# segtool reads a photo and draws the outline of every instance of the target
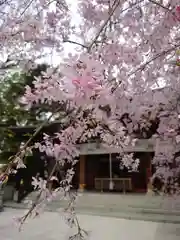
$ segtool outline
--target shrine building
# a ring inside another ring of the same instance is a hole
[[[151,166],[151,161],[153,157],[154,152],[154,148],[153,143],[151,139],[139,139],[134,147],[128,145],[123,152],[134,153],[134,157],[140,160],[138,171],[134,172],[131,172],[125,169],[121,170],[120,167],[120,161],[117,157],[120,150],[116,148],[105,148],[102,144],[97,141],[81,144],[77,145],[80,151],[80,158],[77,164],[75,169],[76,173],[73,179],[73,187],[82,191],[98,191],[103,192],[107,191],[116,192],[131,192],[142,193],[147,191],[151,175],[152,177],[153,169]],[[14,137],[19,142],[25,141],[29,138],[27,133],[32,134],[35,130],[35,126],[31,126],[27,127],[10,127],[10,130],[15,134]],[[43,166],[41,159],[47,158],[46,156],[36,152],[29,158],[31,172],[29,178],[35,175],[36,169],[40,172],[42,172]],[[33,141],[37,141],[42,138],[42,133],[46,131],[47,135],[57,131],[58,124],[52,126],[44,127],[42,131]]]

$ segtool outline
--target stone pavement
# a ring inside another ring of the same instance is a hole
[[[175,202],[170,198],[164,198],[160,196],[145,195],[139,194],[131,194],[123,195],[124,194],[87,193],[87,192],[80,195],[77,201],[76,210],[78,213],[85,214],[114,217],[118,218],[131,219],[161,222],[177,223],[180,224],[180,203],[178,198]],[[47,206],[46,210],[51,211],[56,211],[67,206],[67,202],[56,199],[52,203]],[[26,204],[17,204],[12,202],[4,204],[8,207],[19,208],[26,208]],[[32,200],[36,198],[36,193],[33,193],[27,198]]]
[[[78,215],[81,227],[90,232],[89,239],[87,240],[132,240],[130,239],[139,240],[180,240],[180,226],[171,224],[163,223],[149,222],[129,220],[112,218],[108,217],[91,216],[85,215]],[[29,222],[25,224],[21,232],[18,232],[17,226],[14,225],[13,221],[13,217],[22,216],[23,210],[8,209],[0,213],[0,239],[5,240],[67,240],[70,235],[74,232],[74,229],[69,229],[61,215],[59,213],[51,212],[46,212],[39,217],[33,220],[29,220]]]

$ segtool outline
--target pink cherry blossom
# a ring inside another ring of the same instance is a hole
[[[44,51],[48,49],[48,56],[55,52],[62,58],[56,62],[56,67],[51,66],[39,77],[35,77],[32,88],[27,85],[25,95],[20,101],[28,107],[37,107],[41,104],[57,106],[56,112],[52,114],[52,119],[59,120],[59,130],[51,136],[46,136],[33,146],[46,154],[55,161],[56,165],[61,167],[68,163],[70,167],[60,187],[53,192],[48,189],[45,181],[41,180],[38,185],[41,192],[39,201],[34,211],[36,215],[47,201],[51,200],[58,192],[65,195],[70,194],[71,182],[74,172],[74,167],[80,154],[79,144],[96,138],[108,149],[117,149],[117,153],[121,158],[120,166],[134,171],[138,170],[139,160],[134,158],[133,154],[128,154],[125,150],[128,145],[135,146],[135,139],[141,138],[145,139],[154,138],[154,156],[152,163],[156,169],[154,176],[160,177],[166,189],[168,183],[178,193],[180,185],[179,181],[180,167],[178,155],[180,127],[180,105],[179,100],[180,82],[179,59],[176,52],[180,49],[180,34],[179,27],[180,11],[179,0],[153,1],[145,1],[115,0],[106,1],[100,0],[78,0],[76,9],[72,11],[69,1],[57,1],[35,0],[26,8],[26,1],[15,1],[11,4],[2,3],[6,13],[0,12],[0,43],[2,56],[7,55],[12,59],[17,59],[23,69],[38,59],[42,58]],[[26,148],[21,147],[17,156],[22,159],[25,155]],[[8,61],[1,63],[1,69],[7,68]],[[73,50],[67,47],[67,43],[74,46]],[[71,216],[70,220],[75,219]]]

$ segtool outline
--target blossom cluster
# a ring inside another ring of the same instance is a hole
[[[174,186],[173,193],[178,192],[180,171],[179,160],[177,156],[180,131],[180,106],[179,102],[180,82],[179,62],[176,58],[180,45],[180,9],[179,0],[134,0],[78,0],[77,5],[77,13],[81,21],[76,25],[67,1],[56,1],[40,0],[32,1],[32,5],[26,6],[26,1],[14,1],[10,4],[5,6],[5,12],[2,16],[0,39],[1,53],[5,51],[12,57],[19,58],[29,58],[33,61],[43,54],[45,48],[58,51],[63,59],[55,68],[51,67],[39,77],[35,78],[33,88],[27,86],[25,95],[22,100],[29,108],[38,103],[66,105],[65,114],[59,117],[63,127],[53,136],[44,135],[43,141],[35,144],[36,148],[55,159],[57,166],[64,166],[67,162],[71,166],[62,185],[66,187],[64,192],[68,192],[74,172],[74,166],[80,153],[77,147],[77,143],[86,142],[93,138],[97,138],[107,146],[117,147],[123,154],[126,144],[133,144],[137,136],[137,132],[144,138],[154,137],[155,145],[155,154],[153,162],[157,169],[155,176],[161,178],[165,187],[169,184]],[[139,161],[126,153],[121,160],[127,169],[137,170]],[[77,46],[75,53],[71,53],[65,58],[63,54],[65,41]],[[44,194],[47,185],[48,179],[46,183],[36,184]],[[156,123],[153,131],[151,130],[152,124]],[[59,191],[65,188],[61,187]]]

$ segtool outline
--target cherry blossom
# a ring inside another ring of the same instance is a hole
[[[59,194],[68,197],[73,204],[75,197],[71,195],[71,181],[74,174],[74,168],[80,154],[78,144],[89,141],[96,138],[108,148],[117,148],[117,152],[124,166],[130,170],[138,170],[139,159],[134,159],[133,154],[127,154],[124,150],[128,144],[134,145],[137,138],[153,138],[155,143],[155,154],[152,162],[156,168],[154,176],[161,178],[165,189],[169,183],[171,188],[170,194],[179,194],[179,182],[180,168],[178,152],[180,121],[180,106],[179,102],[180,82],[179,54],[180,44],[180,11],[179,0],[137,0],[133,1],[117,0],[84,0],[74,1],[77,8],[73,13],[69,1],[58,1],[38,0],[32,1],[28,6],[26,1],[14,1],[10,4],[2,3],[0,7],[6,9],[1,12],[0,37],[1,55],[11,59],[18,59],[21,67],[26,68],[39,58],[43,57],[45,49],[49,51],[51,56],[54,51],[61,56],[61,61],[57,62],[56,67],[50,66],[47,71],[42,73],[42,76],[34,79],[33,87],[27,86],[25,96],[20,100],[25,106],[30,108],[40,103],[61,106],[51,116],[57,115],[60,126],[59,130],[52,136],[45,135],[42,141],[35,143],[32,147],[37,148],[55,160],[55,167],[47,180],[41,183],[33,182],[41,188],[37,204],[30,213],[34,210],[35,214],[49,201]],[[48,183],[54,174],[55,168],[63,166],[67,163],[71,165],[58,189],[51,191],[47,188]],[[22,163],[27,148],[33,138],[22,146],[11,162]],[[70,208],[67,210],[69,223],[77,222],[74,216],[74,206],[70,204]],[[65,56],[64,52],[66,43],[74,45],[74,51]],[[37,133],[43,128],[39,127],[36,132]],[[5,61],[4,66],[9,61]],[[27,219],[27,214],[23,221]]]

